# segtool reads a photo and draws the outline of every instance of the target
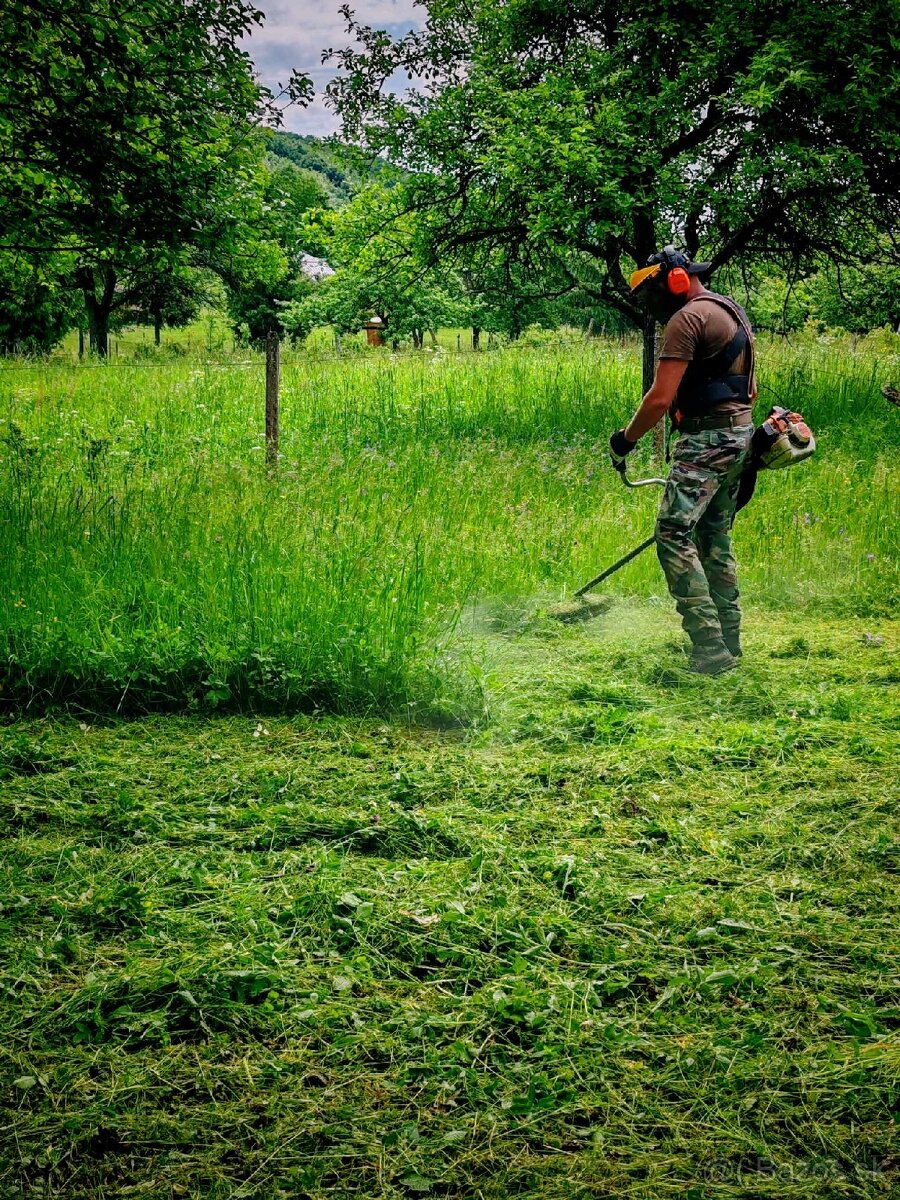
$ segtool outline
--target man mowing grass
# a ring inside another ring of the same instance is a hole
[[[735,667],[740,653],[740,605],[731,533],[736,508],[739,481],[753,432],[751,406],[756,394],[753,339],[745,312],[733,300],[707,291],[701,280],[712,272],[710,263],[696,263],[669,245],[631,275],[630,286],[635,298],[665,327],[663,346],[654,381],[629,425],[609,438],[613,465],[620,470],[641,437],[659,423],[668,411],[678,438],[655,530],[658,557],[692,647],[691,668],[698,673],[715,675]]]

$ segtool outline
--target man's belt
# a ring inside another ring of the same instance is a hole
[[[711,429],[732,429],[752,425],[752,412],[749,407],[734,414],[721,414],[711,413],[693,417],[682,417],[678,422],[676,427],[678,434],[689,434]]]

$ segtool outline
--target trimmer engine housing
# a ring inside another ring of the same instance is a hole
[[[811,456],[816,448],[815,438],[802,415],[779,406],[774,406],[766,419],[754,432],[751,444],[753,457],[766,469],[779,469],[794,465]]]

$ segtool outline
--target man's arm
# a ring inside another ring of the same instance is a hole
[[[640,406],[624,432],[625,436],[630,442],[635,443],[661,420],[673,404],[677,391],[688,365],[688,361],[674,358],[660,359],[652,386],[644,396]]]

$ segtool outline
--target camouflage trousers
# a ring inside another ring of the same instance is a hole
[[[684,627],[694,644],[739,632],[741,614],[731,534],[739,479],[753,430],[749,424],[735,429],[707,430],[680,436],[675,445],[672,464],[655,530],[658,557]]]

